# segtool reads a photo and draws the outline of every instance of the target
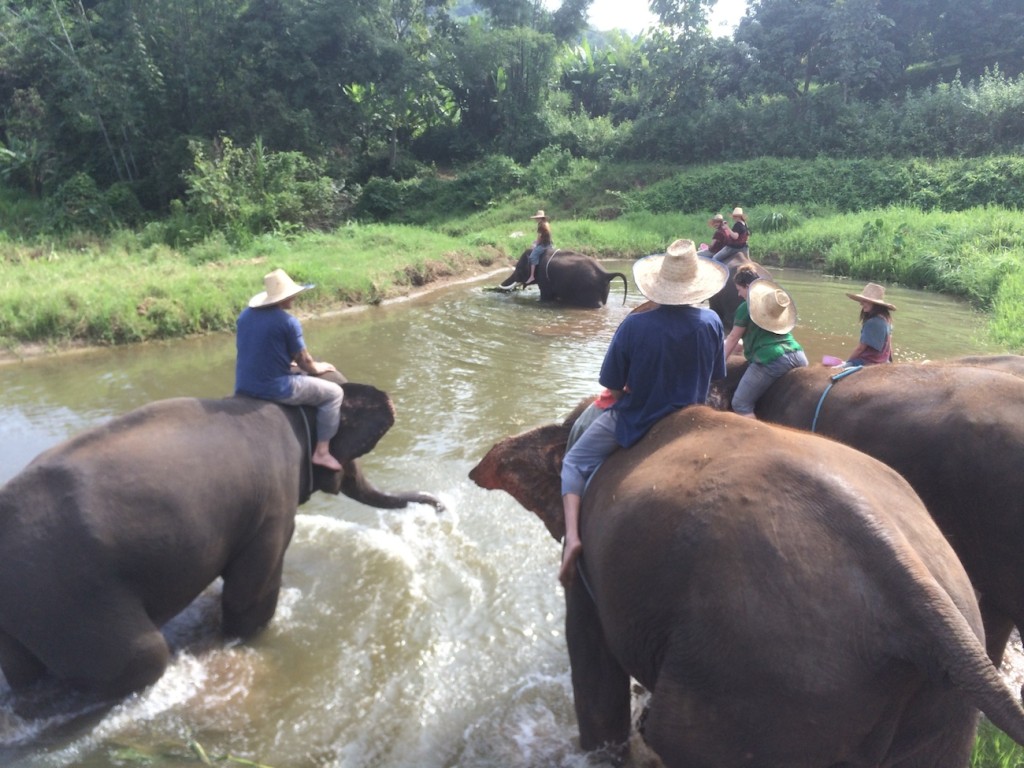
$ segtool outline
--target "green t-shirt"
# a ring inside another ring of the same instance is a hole
[[[765,330],[752,321],[750,317],[748,303],[743,300],[736,309],[734,320],[734,325],[746,328],[743,337],[743,350],[745,359],[749,362],[767,364],[775,360],[788,352],[798,351],[803,349],[790,333],[778,334]]]

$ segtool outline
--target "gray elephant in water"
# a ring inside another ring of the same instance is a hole
[[[908,484],[892,469],[839,443],[694,405],[663,419],[634,447],[613,453],[592,477],[581,510],[582,559],[579,572],[566,591],[566,631],[581,744],[586,750],[626,741],[630,731],[630,677],[652,691],[643,736],[668,768],[898,766],[965,768],[975,737],[977,707],[1019,743],[1024,743],[1024,711],[985,654],[981,621],[973,589],[958,559]],[[556,540],[563,532],[558,470],[575,414],[563,424],[541,427],[497,443],[469,475],[484,488],[505,490],[540,517]]]
[[[607,303],[610,291],[610,283],[615,277],[623,280],[623,304],[626,299],[628,289],[627,276],[621,272],[609,273],[592,257],[572,251],[549,249],[541,258],[536,268],[535,277],[542,301],[554,301],[585,308],[600,308]],[[527,249],[520,258],[512,274],[500,284],[500,288],[509,289],[517,284],[524,284],[529,277],[530,269],[528,258],[532,249]]]
[[[284,554],[293,533],[296,510],[315,490],[343,494],[377,507],[400,507],[412,501],[442,506],[434,496],[420,492],[392,494],[379,490],[363,476],[356,457],[370,451],[394,422],[393,406],[384,392],[334,375],[345,389],[340,428],[330,447],[344,469],[334,473],[309,462],[316,426],[315,412],[242,396],[216,400],[184,398],[154,402],[83,433],[39,455],[0,490],[0,668],[14,691],[26,688],[47,673],[84,690],[115,698],[157,681],[169,661],[169,649],[160,629],[218,577],[223,577],[222,605],[224,634],[244,639],[253,636],[273,618],[281,585]]]

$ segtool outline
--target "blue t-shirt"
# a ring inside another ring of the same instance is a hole
[[[278,306],[262,308],[245,308],[237,320],[236,348],[237,352],[235,393],[265,399],[278,400],[292,396],[291,363],[301,350],[305,348],[301,325],[296,318]]]
[[[615,439],[623,448],[633,445],[662,417],[685,406],[706,403],[711,381],[725,377],[724,332],[719,316],[710,310],[691,306],[662,305],[652,310],[627,316],[617,330],[605,355],[599,381],[604,386],[614,390],[629,389],[613,407],[619,412]]]

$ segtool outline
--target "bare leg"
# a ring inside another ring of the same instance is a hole
[[[324,467],[333,471],[342,471],[342,466],[329,451],[329,441],[318,441],[311,459],[313,464]]]
[[[534,283],[535,281],[536,264],[531,263],[530,268],[530,274],[527,281],[523,285],[528,285]]]
[[[563,494],[563,505],[566,531],[563,547],[562,561],[559,573],[559,579],[563,586],[567,586],[571,583],[575,573],[575,564],[582,550],[582,545],[579,534],[579,514],[581,499],[579,495],[572,493]]]

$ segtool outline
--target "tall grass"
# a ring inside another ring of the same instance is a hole
[[[165,246],[133,247],[131,238],[54,247],[49,245],[2,245],[0,264],[0,344],[10,349],[29,342],[59,345],[71,342],[118,344],[232,329],[239,310],[261,288],[264,273],[281,266],[297,281],[316,283],[320,288],[304,297],[300,311],[315,312],[342,304],[375,303],[407,287],[423,283],[436,276],[460,272],[472,264],[491,264],[496,257],[492,248],[472,248],[442,233],[416,228],[374,225],[348,227],[330,235],[310,235],[294,239],[264,237],[237,251],[216,238],[189,251],[176,251]]]
[[[1006,734],[999,730],[988,721],[982,718],[978,731],[978,737],[972,755],[970,763],[970,768],[1024,768],[1024,749],[1011,740]]]
[[[60,245],[0,242],[0,346],[11,348],[28,342],[114,344],[232,329],[238,311],[262,285],[262,276],[272,268],[282,267],[298,281],[318,283],[319,289],[305,296],[300,311],[317,313],[339,305],[375,303],[437,277],[498,263],[511,263],[533,239],[536,225],[529,217],[539,206],[550,212],[555,245],[605,258],[634,258],[663,251],[674,239],[710,240],[709,211],[678,213],[636,210],[608,220],[562,214],[554,201],[518,195],[455,221],[428,226],[390,224],[349,225],[330,233],[286,237],[267,235],[235,248],[222,236],[214,236],[182,252],[123,232],[102,240],[90,235],[69,238]],[[1024,350],[1024,222],[1015,211],[992,207],[947,213],[894,207],[843,214],[790,207],[756,206],[746,209],[752,230],[751,256],[766,263],[816,268],[828,273],[928,289],[963,297],[989,313],[992,338],[1007,349]]]

